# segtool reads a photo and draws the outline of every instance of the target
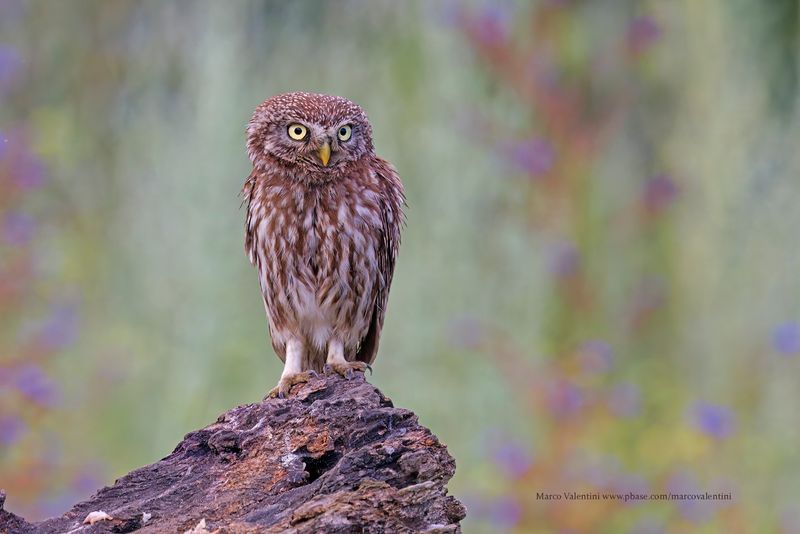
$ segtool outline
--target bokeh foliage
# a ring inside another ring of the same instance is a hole
[[[793,0],[762,3],[748,0],[471,2],[56,2],[0,0],[0,485],[9,492],[8,507],[34,517],[58,513],[102,483],[167,454],[184,433],[209,422],[232,405],[257,400],[274,384],[281,369],[269,346],[256,278],[242,251],[243,215],[236,195],[250,167],[244,151],[244,125],[256,104],[278,91],[309,90],[344,95],[364,105],[373,123],[379,153],[396,164],[407,187],[410,210],[374,382],[400,405],[411,409],[447,443],[459,465],[450,488],[469,505],[468,531],[574,532],[796,532],[800,530],[799,390],[800,318],[800,161],[798,153],[798,6]],[[667,491],[731,491],[731,502],[551,503],[535,499],[537,491]]]

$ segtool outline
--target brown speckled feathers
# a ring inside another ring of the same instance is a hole
[[[257,268],[273,346],[280,358],[285,361],[287,343],[296,339],[304,348],[304,369],[322,370],[331,341],[342,343],[346,360],[372,363],[376,356],[403,225],[404,197],[402,183],[392,165],[374,154],[370,126],[362,109],[354,104],[338,97],[305,93],[292,93],[272,98],[257,108],[248,128],[248,151],[254,167],[241,192],[247,205],[245,249],[252,264]],[[288,137],[286,128],[299,123],[309,132],[302,142]],[[330,162],[322,162],[317,155],[326,142],[331,146]],[[345,127],[350,128],[351,136],[345,140]]]

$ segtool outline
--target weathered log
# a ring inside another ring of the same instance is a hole
[[[465,517],[465,508],[447,492],[446,484],[455,472],[455,462],[446,449],[428,429],[419,425],[412,411],[395,408],[387,397],[358,375],[351,380],[325,375],[294,388],[289,399],[271,399],[234,408],[220,416],[214,424],[188,434],[168,457],[131,472],[61,516],[33,524],[1,508],[6,495],[0,494],[0,532],[20,534],[135,532],[303,533],[408,532],[460,532],[459,521]],[[83,525],[89,513],[102,511],[111,517]]]

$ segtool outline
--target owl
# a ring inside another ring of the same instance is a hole
[[[364,372],[376,357],[404,221],[405,196],[402,183],[393,165],[374,154],[371,126],[363,109],[345,98],[296,91],[271,97],[257,107],[247,127],[247,149],[253,168],[241,191],[247,207],[245,230],[245,250],[258,275],[273,348],[285,365],[279,381],[267,396],[286,397],[294,384],[304,382],[319,372],[334,372],[351,379],[355,372]]]

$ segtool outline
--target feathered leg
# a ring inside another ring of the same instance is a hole
[[[299,383],[308,382],[312,376],[316,376],[316,372],[312,371],[302,371],[306,348],[300,340],[296,339],[292,339],[286,344],[285,363],[284,368],[280,379],[276,387],[267,394],[267,398],[272,397],[286,398],[288,396],[292,386]]]

